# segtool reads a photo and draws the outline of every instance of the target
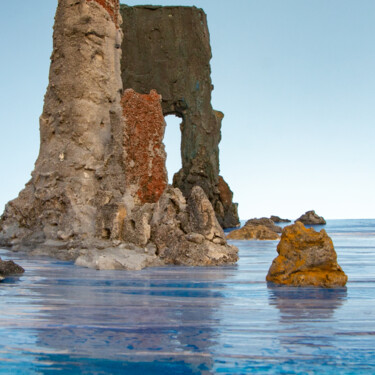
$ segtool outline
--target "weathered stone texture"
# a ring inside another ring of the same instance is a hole
[[[179,188],[167,187],[167,175],[165,167],[165,153],[162,141],[165,125],[159,94],[155,91],[141,95],[130,89],[125,91],[121,101],[122,85],[120,66],[122,30],[118,27],[122,17],[115,12],[119,7],[118,0],[59,0],[55,19],[53,52],[51,57],[50,80],[40,121],[40,150],[31,179],[17,199],[9,202],[0,220],[0,245],[29,251],[36,255],[47,254],[61,259],[74,260],[80,265],[101,269],[140,269],[147,266],[166,264],[182,264],[199,266],[232,263],[237,260],[237,249],[227,244],[213,208],[204,191],[198,185],[187,191],[187,202]],[[204,139],[200,132],[191,146],[200,153],[205,152]],[[206,116],[206,108],[210,109],[208,98],[198,98],[206,101],[199,113],[190,114],[191,118]],[[217,179],[218,166],[217,162],[209,164],[207,171]],[[220,136],[218,127],[206,128],[212,134],[208,139]],[[196,166],[207,158],[196,157],[194,162]],[[217,186],[211,186],[206,178],[206,188],[214,188],[218,197]]]
[[[95,1],[59,0],[55,20],[49,82],[43,112],[40,118],[40,150],[31,179],[19,196],[7,205],[1,223],[3,242],[13,245],[25,238],[29,244],[33,238],[37,242],[50,239],[85,238],[102,235],[109,238],[125,186],[125,179],[123,163],[122,128],[122,112],[120,104],[120,93],[122,86],[120,71],[121,40],[122,34],[106,10]],[[117,0],[111,3],[118,4]]]
[[[237,240],[249,240],[253,239],[262,240],[276,240],[280,238],[278,233],[282,233],[282,228],[274,224],[274,223],[271,219],[263,217],[264,218],[255,218],[248,220],[242,228],[234,230],[229,233],[227,237],[228,239]]]
[[[137,93],[131,89],[126,89],[122,99],[124,122],[124,160],[126,184],[126,188],[131,190],[132,195],[137,197],[140,204],[157,202],[167,185],[168,179],[165,163],[166,159],[166,155],[163,142],[165,127],[165,122],[160,103],[161,98],[154,89],[147,95],[142,95]]]
[[[221,137],[221,123],[223,116],[222,112],[214,111],[211,105],[211,97],[212,85],[210,75],[210,67],[211,51],[206,16],[202,10],[194,7],[174,7],[140,6],[130,7],[123,5],[121,9],[124,35],[123,43],[122,76],[124,89],[131,88],[140,93],[147,94],[154,88],[162,97],[163,115],[174,114],[182,118],[181,131],[181,144],[182,168],[174,177],[173,185],[178,187],[187,198],[193,187],[198,185],[203,188],[214,208],[220,224],[226,228],[239,225],[237,206],[233,204],[227,186],[220,190],[224,183],[219,181],[219,144]]]
[[[89,2],[93,1],[101,5],[108,13],[116,25],[116,27],[119,27],[120,20],[119,13],[119,1],[117,0],[87,0],[87,2]]]
[[[337,262],[337,256],[331,239],[323,228],[319,233],[312,229],[308,229],[300,222],[294,223],[296,224],[285,227],[282,234],[281,239],[277,247],[278,257],[274,259],[267,276],[267,281],[286,285],[299,286],[336,287],[345,286],[347,281],[347,277]]]
[[[276,240],[281,239],[277,232],[274,231],[268,227],[264,225],[256,225],[248,224],[241,228],[232,231],[227,235],[227,239],[234,240]]]
[[[170,187],[167,188],[155,206],[153,215],[151,221],[151,239],[157,248],[157,253],[166,264],[178,264],[194,266],[201,265],[217,265],[236,262],[238,258],[238,249],[226,243],[225,236],[223,231],[216,218],[213,208],[203,190],[198,186],[193,188],[187,202],[179,189]]]

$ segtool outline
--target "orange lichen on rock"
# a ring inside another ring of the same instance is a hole
[[[103,7],[109,14],[116,25],[116,27],[119,27],[119,15],[120,7],[119,0],[87,0],[87,2],[91,2],[93,1],[97,3]]]
[[[153,89],[149,95],[139,94],[131,89],[129,89],[124,92],[121,103],[123,108],[124,126],[124,157],[126,185],[141,204],[157,202],[167,185],[168,178],[165,164],[166,156],[163,140],[165,128],[165,122],[161,106],[161,96]]]
[[[281,240],[277,247],[278,257],[275,258],[269,270],[266,280],[273,283],[295,286],[311,286],[332,288],[345,286],[347,281],[347,277],[337,262],[337,256],[331,239],[323,228],[319,233],[312,229],[308,229],[300,222],[294,223],[296,224],[285,227],[282,233]]]

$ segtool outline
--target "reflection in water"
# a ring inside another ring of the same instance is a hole
[[[296,321],[314,319],[326,319],[332,317],[334,311],[346,301],[347,297],[347,290],[345,287],[332,289],[322,288],[308,288],[296,287],[276,286],[268,283],[269,299],[269,304],[275,306],[279,309],[281,322],[284,321],[288,322],[290,320]]]
[[[192,269],[180,267],[177,272],[171,268],[145,270],[141,272],[98,272],[69,266],[55,268],[47,272],[45,281],[33,286],[33,291],[38,293],[40,297],[38,301],[44,311],[42,325],[35,330],[37,337],[37,344],[42,354],[39,360],[52,362],[44,371],[50,371],[60,369],[63,361],[65,371],[76,364],[78,359],[81,366],[107,366],[122,369],[128,373],[138,373],[141,363],[153,373],[206,373],[213,367],[211,348],[215,343],[215,332],[218,322],[213,316],[213,311],[219,309],[223,296],[221,292],[221,280],[226,277],[219,269],[209,268]]]

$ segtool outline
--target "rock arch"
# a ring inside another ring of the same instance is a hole
[[[163,115],[174,114],[182,119],[182,139],[181,144],[182,168],[174,177],[173,185],[181,190],[185,196],[189,195],[193,187],[197,185],[202,187],[214,207],[218,220],[223,227],[232,227],[239,224],[237,205],[232,202],[232,193],[223,178],[219,176],[219,143],[221,139],[221,122],[224,116],[221,112],[213,110],[211,103],[211,92],[213,88],[210,75],[211,50],[206,16],[202,9],[194,7],[127,6],[121,5],[120,10],[123,20],[122,28],[124,35],[122,47],[123,51],[121,69],[124,89],[130,88],[145,95],[155,88],[162,97]]]

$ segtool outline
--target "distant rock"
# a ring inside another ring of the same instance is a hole
[[[4,261],[0,259],[0,281],[4,279],[6,277],[11,275],[20,274],[24,273],[25,271],[23,268],[12,261]]]
[[[260,225],[246,224],[245,226],[239,229],[231,231],[227,236],[227,239],[236,240],[255,240],[253,239],[262,240],[277,240],[281,237],[276,232],[272,230],[268,227],[264,225]]]
[[[292,221],[288,219],[283,219],[277,216],[272,215],[270,218],[274,223],[289,223]]]
[[[325,219],[324,218],[317,215],[314,210],[310,210],[312,211],[308,211],[295,221],[295,222],[299,221],[306,225],[325,225],[326,223]]]
[[[295,286],[309,286],[324,287],[328,288],[345,286],[347,281],[347,277],[337,262],[337,256],[331,239],[327,234],[324,229],[317,233],[313,228],[308,229],[298,220],[295,224],[285,227],[282,234],[281,239],[277,247],[278,257],[275,258],[269,270],[266,280],[273,283]]]
[[[281,233],[282,232],[282,228],[280,226],[276,226],[272,220],[268,218],[263,217],[261,218],[256,218],[248,220],[245,225],[263,225],[267,227],[271,230],[277,233]]]

